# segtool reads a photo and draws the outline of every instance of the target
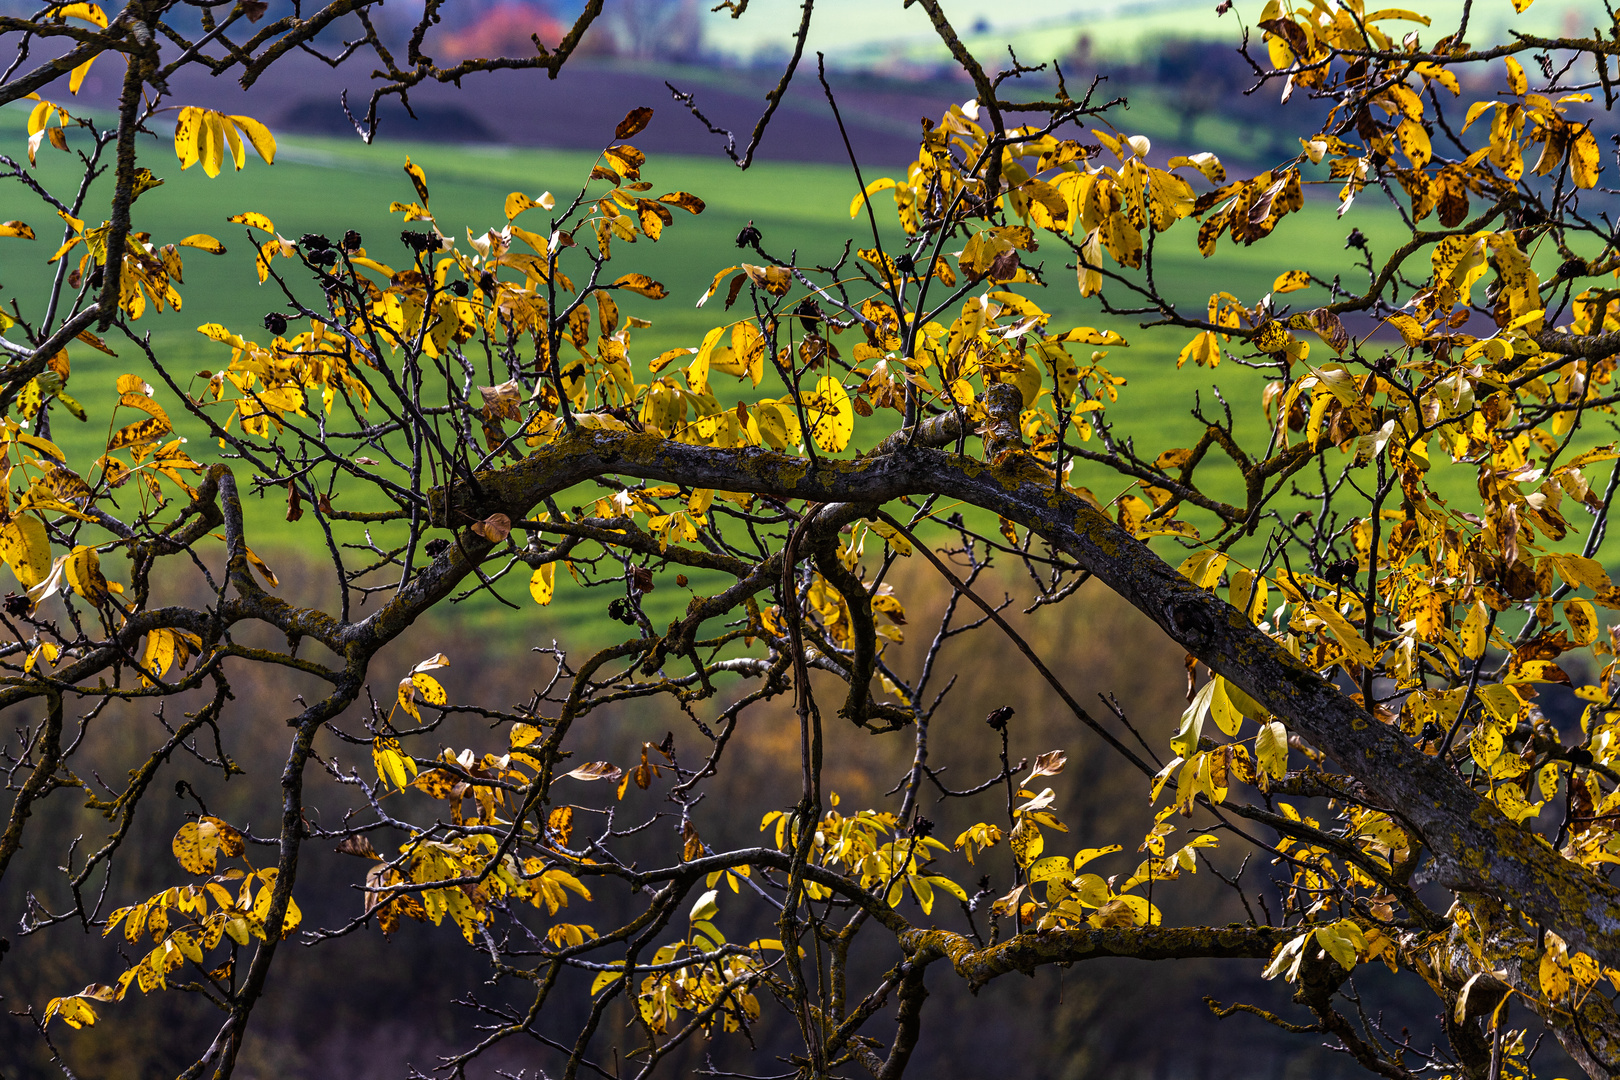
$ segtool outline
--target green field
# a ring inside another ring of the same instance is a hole
[[[373,257],[397,264],[404,259],[399,216],[387,213],[388,202],[415,198],[402,166],[406,155],[425,169],[438,222],[446,233],[461,236],[504,224],[503,201],[512,190],[569,197],[592,164],[591,154],[565,151],[396,143],[285,137],[273,168],[251,157],[245,171],[208,179],[197,167],[182,173],[166,146],[152,146],[147,159],[166,181],[136,203],[136,224],[161,243],[208,231],[231,249],[221,257],[187,249],[183,311],[148,315],[138,324],[171,370],[185,373],[224,366],[229,352],[194,331],[202,322],[219,322],[248,337],[265,337],[260,320],[282,300],[273,287],[257,284],[242,226],[226,224],[226,217],[249,209],[265,213],[285,236],[360,230]],[[762,230],[768,249],[810,263],[831,261],[865,222],[848,217],[849,199],[858,187],[847,169],[820,165],[760,163],[745,173],[712,158],[671,157],[649,160],[642,173],[660,191],[681,189],[698,194],[709,206],[697,219],[682,214],[660,242],[614,246],[614,272],[644,272],[668,285],[671,295],[661,303],[625,296],[623,309],[651,320],[652,328],[636,331],[630,356],[640,365],[670,347],[695,345],[709,327],[727,320],[717,300],[701,311],[693,305],[716,271],[739,261],[733,238],[749,220]],[[1146,458],[1196,438],[1202,427],[1189,415],[1196,393],[1213,409],[1212,387],[1218,386],[1233,406],[1240,438],[1263,440],[1258,374],[1230,362],[1213,371],[1175,368],[1175,357],[1190,336],[1186,331],[1144,331],[1133,320],[1105,317],[1094,301],[1079,298],[1062,249],[1049,243],[1042,248],[1050,288],[1030,293],[1062,327],[1077,324],[1119,330],[1131,347],[1111,349],[1107,366],[1129,381],[1109,415]],[[1358,280],[1343,239],[1353,224],[1371,239],[1375,252],[1387,251],[1403,231],[1396,215],[1375,206],[1369,193],[1346,220],[1337,220],[1330,190],[1282,223],[1268,242],[1243,250],[1224,240],[1213,259],[1199,257],[1189,225],[1168,233],[1157,250],[1160,286],[1199,308],[1212,290],[1225,290],[1252,304],[1269,290],[1278,272],[1307,265],[1320,276],[1340,271],[1351,289]],[[5,216],[31,221],[39,241],[0,240],[0,298],[29,315],[40,307],[41,265],[54,249],[56,230],[15,184],[0,194]],[[58,418],[52,433],[76,461],[100,453],[114,376],[140,367],[75,346],[71,389],[93,412],[89,425]],[[268,559],[318,540],[311,520],[289,525],[267,504],[249,539]],[[560,584],[553,616],[595,615],[609,597]],[[0,144],[15,157],[23,153],[25,113],[0,109]],[[49,185],[65,184],[67,156],[45,147],[37,174]],[[1236,471],[1202,477],[1214,495],[1236,497],[1240,491]],[[1081,475],[1105,501],[1127,488],[1116,476]],[[882,436],[885,412],[860,426],[852,452]],[[1287,296],[1301,309],[1324,302],[1321,288]],[[672,589],[658,592],[658,607],[675,610],[685,599]],[[483,597],[467,605],[469,616],[495,615],[494,603]],[[194,440],[190,451],[201,460],[211,448]],[[729,398],[725,385],[715,384],[723,404]]]
[[[954,0],[942,6],[970,49],[980,57],[1002,57],[1010,44],[1022,62],[1033,64],[1067,56],[1082,35],[1089,38],[1094,52],[1118,60],[1136,60],[1162,38],[1202,38],[1236,42],[1240,35],[1239,18],[1251,27],[1262,15],[1264,2],[1243,2],[1225,18],[1215,15],[1215,4],[1199,0],[1095,0],[1082,6],[1070,0],[1025,0],[1015,5],[979,0]],[[855,0],[824,0],[817,4],[809,48],[826,50],[829,62],[845,67],[880,67],[898,62],[947,63],[950,55],[920,9]],[[1596,6],[1575,0],[1539,0],[1521,13],[1507,0],[1482,0],[1472,5],[1473,39],[1494,42],[1505,38],[1508,27],[1526,33],[1588,33]],[[740,56],[784,47],[800,16],[797,4],[779,2],[750,7],[744,18],[734,20],[722,11],[705,17],[704,36],[711,46]],[[1420,30],[1426,43],[1456,28],[1465,0],[1433,0],[1413,6],[1433,19],[1432,29]],[[1390,22],[1402,34],[1415,25]],[[974,29],[982,18],[985,30]]]

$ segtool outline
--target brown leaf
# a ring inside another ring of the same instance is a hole
[[[1067,756],[1063,750],[1053,750],[1042,754],[1038,757],[1029,776],[1025,779],[1024,784],[1038,776],[1054,776],[1060,774],[1066,766]]]
[[[631,110],[618,125],[615,130],[615,138],[621,140],[631,138],[646,128],[655,110],[649,107],[643,106]]]
[[[347,837],[334,849],[339,853],[357,856],[376,860],[380,860],[380,857],[367,837],[361,835]]]
[[[696,861],[704,856],[705,852],[703,843],[694,824],[689,819],[683,826],[682,832],[684,844],[683,851],[683,861],[688,862]]]
[[[459,799],[463,797],[468,787],[466,783],[457,779],[449,773],[441,769],[431,769],[420,773],[411,783],[412,786],[436,799]]]
[[[742,288],[749,278],[746,274],[739,273],[733,277],[729,285],[725,306],[727,310],[734,304]]]
[[[1016,250],[1010,248],[996,255],[987,270],[985,276],[994,281],[1002,282],[1009,281],[1016,276],[1020,267],[1019,256]]]
[[[570,841],[574,815],[574,808],[570,806],[563,806],[552,811],[549,815],[547,821],[547,827],[555,835],[557,844],[562,847],[566,847]]]
[[[1349,343],[1349,334],[1342,322],[1336,314],[1324,308],[1319,308],[1308,313],[1308,318],[1312,329],[1337,353],[1342,353]]]
[[[295,484],[288,484],[287,507],[285,518],[288,522],[295,522],[303,516],[303,510],[301,504],[301,496]]]
[[[605,779],[610,781],[617,779],[623,775],[623,771],[609,762],[604,761],[588,762],[564,775],[585,781],[591,781]]]
[[[475,523],[471,526],[471,530],[478,535],[493,543],[498,543],[506,539],[511,532],[512,526],[510,518],[505,513],[495,513],[483,520]]]
[[[521,417],[519,406],[523,389],[515,379],[496,386],[479,388],[483,402],[483,415],[486,421],[503,420],[520,421]]]
[[[677,191],[660,196],[658,201],[682,208],[693,214],[700,214],[707,206],[702,199],[690,193],[682,191]]]
[[[742,269],[754,284],[763,288],[773,296],[784,296],[791,288],[792,280],[791,271],[787,267],[753,265],[744,263]]]
[[[1261,28],[1281,37],[1298,58],[1307,58],[1310,53],[1309,41],[1303,29],[1291,19],[1280,18],[1262,20],[1258,24]]]

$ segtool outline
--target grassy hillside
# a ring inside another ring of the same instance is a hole
[[[1219,18],[1208,0],[1108,0],[1082,4],[1074,0],[1024,0],[1014,5],[983,0],[946,0],[944,10],[976,56],[1004,56],[1009,44],[1024,62],[1037,63],[1068,55],[1081,35],[1090,38],[1093,50],[1117,60],[1133,60],[1165,36],[1237,40],[1241,33],[1236,17]],[[896,63],[946,63],[950,57],[920,9],[897,4],[873,5],[863,0],[819,0],[809,48],[825,49],[832,64],[866,67],[892,66]],[[1474,40],[1501,40],[1509,27],[1527,33],[1589,33],[1597,5],[1571,0],[1540,0],[1520,14],[1509,0],[1473,3],[1470,21]],[[798,4],[779,2],[751,6],[743,18],[734,21],[722,13],[705,17],[705,44],[729,54],[749,55],[783,49],[799,17]],[[1434,0],[1414,7],[1432,18],[1435,30],[1425,33],[1425,41],[1454,29],[1464,7],[1464,0]],[[1234,12],[1250,27],[1260,18],[1264,0],[1246,0]]]
[[[426,170],[440,227],[458,235],[502,224],[506,193],[550,190],[566,198],[592,164],[591,154],[567,151],[392,143],[287,137],[273,168],[251,159],[246,170],[209,180],[197,169],[181,172],[162,146],[150,153],[166,183],[140,198],[136,224],[164,243],[197,232],[212,232],[230,247],[223,257],[187,250],[183,311],[145,317],[139,325],[173,371],[186,372],[222,367],[229,353],[194,331],[202,322],[220,322],[247,336],[262,335],[262,315],[280,306],[278,292],[257,283],[243,231],[224,219],[247,209],[267,214],[285,236],[359,229],[375,258],[400,262],[400,217],[386,212],[389,201],[415,197],[401,167],[406,155]],[[667,284],[672,295],[661,303],[625,297],[625,311],[651,319],[653,328],[636,332],[631,358],[641,364],[669,347],[697,344],[705,330],[729,318],[716,302],[701,310],[693,306],[715,272],[738,261],[734,237],[749,220],[762,230],[768,248],[812,263],[832,259],[865,222],[850,220],[847,206],[856,186],[848,170],[832,166],[761,164],[745,173],[714,159],[674,157],[650,160],[643,173],[659,190],[688,189],[708,201],[708,211],[695,219],[683,214],[660,242],[615,247],[615,272],[642,271]],[[1110,416],[1147,456],[1194,439],[1202,427],[1188,415],[1198,394],[1212,408],[1214,386],[1234,405],[1241,435],[1258,436],[1258,375],[1230,362],[1213,371],[1175,368],[1175,357],[1189,335],[1184,331],[1144,330],[1133,320],[1108,317],[1077,294],[1063,249],[1049,243],[1041,250],[1051,288],[1032,294],[1061,323],[1116,328],[1131,344],[1111,351],[1107,364],[1129,381]],[[1169,233],[1158,249],[1158,282],[1198,308],[1213,290],[1225,290],[1253,304],[1296,255],[1320,275],[1339,270],[1351,286],[1358,280],[1343,241],[1352,224],[1364,231],[1378,252],[1389,250],[1401,226],[1395,215],[1373,206],[1369,195],[1345,221],[1336,218],[1331,198],[1314,199],[1265,243],[1245,250],[1224,241],[1211,260],[1198,256],[1191,227]],[[135,365],[75,346],[72,389],[93,411],[89,425],[59,418],[53,434],[75,458],[100,452],[114,376]],[[0,297],[27,313],[39,307],[40,265],[55,248],[50,224],[20,202],[9,202],[40,231],[40,241],[0,240]],[[312,523],[287,524],[277,508],[265,507],[250,538],[267,559],[316,540]],[[608,598],[563,585],[548,618],[598,617]],[[0,109],[0,147],[21,150],[23,112]],[[46,147],[37,173],[49,184],[62,184],[67,157]],[[1106,500],[1127,487],[1115,476],[1082,477]],[[859,427],[854,450],[882,435],[887,412]],[[1235,471],[1207,478],[1218,495],[1236,496],[1241,488]],[[500,616],[492,600],[482,596],[466,605],[473,621]],[[672,588],[657,593],[659,616],[673,614],[686,600]],[[1323,302],[1319,289],[1287,296],[1300,308]],[[192,443],[199,459],[213,448]]]

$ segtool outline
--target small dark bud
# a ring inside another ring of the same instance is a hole
[[[762,232],[750,221],[747,226],[742,229],[737,236],[736,245],[739,249],[752,246],[756,248],[762,238]]]
[[[1219,16],[1223,15],[1233,7],[1233,0],[1224,0],[1215,7],[1215,13]]]
[[[675,742],[673,732],[669,731],[659,745],[660,752],[667,756],[673,756]]]
[[[323,235],[314,233],[307,233],[299,237],[298,244],[309,252],[321,252],[333,248],[330,239]]]
[[[496,280],[492,274],[488,272],[484,272],[480,277],[478,283],[478,287],[483,294],[490,295],[494,295]]]
[[[912,822],[910,831],[912,836],[918,839],[926,839],[931,835],[936,824],[931,820],[919,815]]]
[[[450,541],[443,538],[436,538],[427,542],[425,546],[425,550],[429,557],[436,559],[445,553],[450,547]]]
[[[450,284],[450,291],[458,297],[466,297],[469,293],[469,287],[466,281],[458,279]]]
[[[415,253],[420,255],[439,249],[439,239],[434,233],[426,231],[404,230],[400,235],[401,242]]]
[[[676,583],[678,587],[683,588],[687,586],[689,580],[686,575],[677,573],[676,578]]]
[[[104,274],[102,266],[97,266],[92,272],[89,279],[89,283],[92,289],[101,289],[104,283]]]
[[[1571,258],[1564,261],[1558,269],[1558,277],[1566,279],[1572,279],[1588,275],[1589,267],[1585,260],[1577,258]]]
[[[361,234],[356,231],[351,229],[346,231],[343,237],[342,242],[343,249],[348,252],[353,252],[359,250],[362,246],[362,239]]]
[[[1308,523],[1311,519],[1311,514],[1307,511],[1300,511],[1295,514],[1291,520],[1291,527],[1298,528]]]
[[[903,274],[915,274],[916,270],[916,266],[910,253],[902,253],[895,261],[896,266]]]
[[[263,324],[266,329],[278,336],[284,334],[288,327],[288,321],[285,315],[278,312],[270,312],[263,317]]]
[[[31,605],[28,596],[12,592],[8,592],[1,603],[6,613],[14,617],[22,617],[28,615]]]
[[[806,298],[794,308],[793,314],[799,318],[804,332],[808,334],[816,333],[817,325],[823,318],[823,313],[819,307],[813,300]]]
[[[1324,569],[1322,575],[1325,580],[1336,586],[1353,579],[1358,569],[1356,561],[1347,559],[1332,564]]]
[[[1353,228],[1346,239],[1345,247],[1365,251],[1367,247],[1367,241],[1365,235],[1357,228]]]
[[[628,625],[635,625],[636,619],[629,601],[622,597],[616,599],[609,604],[607,609],[609,617]]]
[[[1420,739],[1424,742],[1432,742],[1438,740],[1443,737],[1443,730],[1433,720],[1425,722],[1420,733]]]
[[[336,263],[338,255],[337,250],[329,248],[312,253],[308,257],[310,262],[314,265],[322,267],[331,267]]]
[[[994,730],[999,731],[1004,730],[1015,711],[1011,706],[1002,706],[989,714],[986,719],[986,723]]]
[[[1593,762],[1594,758],[1590,751],[1583,747],[1578,747],[1568,752],[1567,759],[1572,765],[1581,766],[1590,766]]]

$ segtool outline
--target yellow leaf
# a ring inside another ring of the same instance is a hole
[[[1177,368],[1181,367],[1190,359],[1200,366],[1216,367],[1222,358],[1218,335],[1211,331],[1204,331],[1199,334],[1181,350],[1177,362]]]
[[[873,520],[869,522],[871,530],[881,537],[896,554],[909,557],[912,553],[912,547],[909,541],[897,530],[882,520]]]
[[[1524,95],[1528,89],[1528,84],[1526,74],[1521,64],[1512,55],[1504,58],[1507,71],[1507,78],[1510,89],[1515,95]]]
[[[661,299],[668,295],[667,289],[660,283],[643,274],[633,273],[622,276],[614,281],[608,288],[624,289],[652,299]]]
[[[25,589],[31,589],[45,579],[51,570],[52,562],[48,537],[43,523],[34,514],[24,513],[13,517],[11,521],[0,529],[0,554]]]
[[[1186,577],[1199,588],[1210,588],[1218,582],[1229,560],[1225,553],[1211,550],[1196,553],[1184,561],[1179,568],[1181,574]]]
[[[1577,187],[1584,189],[1590,189],[1596,185],[1600,170],[1600,149],[1591,127],[1584,127],[1570,145],[1569,158],[1572,177]]]
[[[1020,818],[1009,838],[1009,843],[1019,865],[1026,867],[1035,862],[1040,856],[1044,848],[1044,840],[1038,826],[1028,818]]]
[[[165,674],[174,661],[178,649],[177,640],[172,630],[159,628],[148,633],[145,646],[140,658],[140,664],[143,670],[154,677],[160,677]]]
[[[522,192],[511,192],[505,200],[505,214],[509,221],[513,219],[528,209],[538,207],[549,210],[554,208],[555,200],[550,192],[543,193],[538,199],[534,199]]]
[[[47,1003],[43,1017],[43,1024],[48,1025],[51,1020],[58,1016],[72,1028],[77,1029],[92,1025],[96,1022],[97,1014],[79,994],[69,997],[53,998]]]
[[[1483,601],[1476,600],[1464,622],[1460,636],[1464,653],[1468,658],[1477,660],[1483,655],[1487,647],[1487,629],[1489,618],[1489,611]]]
[[[245,148],[236,125],[223,117],[219,120],[219,128],[229,152],[236,170],[240,171],[245,165]]]
[[[179,245],[196,248],[213,254],[225,254],[226,248],[222,242],[210,235],[198,233],[187,237],[179,241]]]
[[[441,706],[447,703],[447,695],[441,684],[431,676],[423,673],[419,673],[411,675],[411,681],[416,690],[420,695],[423,701],[430,705]]]
[[[855,196],[850,205],[850,217],[854,218],[866,204],[871,196],[879,191],[896,188],[898,184],[893,178],[880,178],[867,185],[864,191]]]
[[[816,390],[805,402],[807,417],[810,421],[811,435],[817,446],[829,453],[837,453],[846,448],[853,433],[854,414],[852,404],[841,383],[831,376],[822,376],[818,381]]]
[[[171,845],[173,854],[184,869],[193,874],[211,873],[216,868],[219,843],[219,828],[206,818],[198,822],[187,822],[176,832]]]
[[[261,213],[250,211],[228,217],[227,222],[244,224],[268,233],[274,234],[275,230],[271,219]]]
[[[272,589],[279,587],[279,581],[276,575],[266,563],[249,548],[244,547],[245,555],[248,562],[264,579]]]
[[[409,177],[423,204],[429,204],[429,194],[424,172],[421,167],[413,164],[407,155],[403,168]]]
[[[55,14],[62,17],[72,17],[84,20],[103,29],[108,27],[108,20],[102,8],[97,4],[79,2],[65,5],[55,10]]]
[[[1544,996],[1550,1001],[1559,1001],[1568,992],[1570,985],[1570,976],[1549,952],[1542,955],[1539,966],[1539,983]]]
[[[1214,689],[1210,698],[1210,714],[1219,729],[1229,737],[1235,737],[1241,728],[1243,713],[1234,701],[1229,691],[1235,689],[1223,677],[1217,676],[1213,679]]]
[[[227,118],[249,141],[256,152],[266,164],[273,164],[277,147],[274,136],[264,124],[248,116],[232,115]],[[238,170],[242,167],[241,156],[238,155]]]
[[[531,595],[537,604],[543,606],[548,605],[552,600],[554,595],[556,562],[548,562],[535,569],[531,577],[529,585]]]
[[[1271,721],[1262,724],[1256,740],[1256,755],[1264,771],[1279,780],[1287,774],[1288,744],[1286,729],[1281,722]]]
[[[0,237],[18,238],[31,240],[35,239],[35,235],[30,226],[20,220],[13,220],[0,223]]]
[[[99,605],[107,596],[108,585],[99,568],[99,557],[95,548],[81,545],[74,548],[64,566],[67,579],[74,591],[91,603]]]
[[[1292,270],[1279,275],[1275,280],[1272,291],[1276,293],[1287,293],[1302,290],[1311,286],[1310,272],[1303,270]]]
[[[1372,650],[1365,640],[1348,621],[1331,603],[1310,601],[1308,605],[1311,612],[1323,621],[1342,647],[1347,657],[1354,662],[1364,664],[1370,662],[1373,658]]]
[[[225,138],[225,124],[222,114],[205,109],[199,120],[198,155],[205,173],[210,178],[217,177],[222,168],[226,151]]]
[[[709,392],[708,376],[714,351],[725,330],[724,326],[711,329],[706,333],[693,361],[686,369],[685,376],[688,386],[692,393],[701,395]]]
[[[417,768],[414,761],[402,753],[398,739],[378,737],[373,742],[373,759],[379,778],[390,783],[397,789],[403,791],[408,782],[407,771],[412,778],[417,774]]]
[[[1562,606],[1572,633],[1572,640],[1578,645],[1587,645],[1597,638],[1599,626],[1595,609],[1589,601],[1577,598],[1564,601]]]
[[[1317,942],[1344,970],[1352,970],[1365,943],[1365,937],[1359,926],[1351,920],[1345,919],[1313,931]]]
[[[415,684],[412,678],[406,678],[399,683],[397,689],[397,699],[399,707],[419,723],[421,722],[421,715],[415,703]]]
[[[199,147],[204,110],[194,106],[188,106],[181,109],[176,122],[174,138],[176,154],[184,170],[199,161]]]

